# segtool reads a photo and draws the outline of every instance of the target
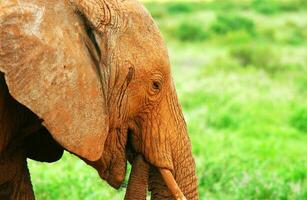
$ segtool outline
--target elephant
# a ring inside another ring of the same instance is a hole
[[[171,74],[171,70],[167,48],[156,24],[142,4],[136,0],[51,0],[47,1],[35,0],[1,0],[0,5],[0,156],[0,199],[35,199],[27,166],[27,158],[45,162],[54,162],[61,158],[64,150],[77,156],[96,169],[100,177],[109,183],[113,188],[119,188],[124,181],[128,160],[132,166],[125,199],[146,199],[147,190],[151,191],[151,199],[198,199],[197,182],[194,160],[187,128]]]

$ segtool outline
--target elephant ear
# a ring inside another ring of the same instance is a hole
[[[106,111],[106,103],[101,81],[98,74],[99,67],[95,55],[95,49],[89,39],[82,21],[72,10],[60,0],[49,3],[37,0],[21,2],[16,5],[15,1],[1,1],[0,6],[0,71],[5,74],[6,83],[12,96],[19,102],[27,107],[43,120],[44,125],[52,135],[54,139],[66,149],[78,155],[91,161],[99,159],[102,153],[108,130],[108,119]]]

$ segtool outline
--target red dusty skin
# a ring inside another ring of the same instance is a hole
[[[139,156],[136,156],[132,164],[132,168],[131,173],[129,179],[128,185],[125,196],[125,200],[145,200],[146,198],[147,190],[148,186],[149,168],[150,168],[149,164],[145,161],[141,155],[137,155]]]

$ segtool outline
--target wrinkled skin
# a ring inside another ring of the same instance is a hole
[[[0,71],[4,72],[8,89],[14,98],[30,109],[36,116],[34,122],[42,118],[44,126],[58,143],[69,151],[79,156],[89,164],[96,168],[100,176],[117,189],[122,183],[125,176],[127,158],[132,164],[133,168],[127,191],[126,199],[143,199],[146,188],[136,187],[142,183],[147,183],[153,199],[174,199],[174,193],[163,171],[175,180],[184,196],[188,199],[198,199],[195,166],[191,151],[191,146],[182,112],[177,97],[171,74],[169,60],[166,48],[157,27],[146,10],[135,0],[118,1],[112,0],[98,0],[70,1],[65,6],[62,1],[53,0],[52,5],[45,4],[37,0],[26,0],[27,5],[36,4],[44,9],[40,18],[29,9],[29,13],[7,10],[0,21],[0,42]],[[33,25],[30,19],[26,18],[24,13],[28,14],[41,23],[39,33],[23,31],[20,27],[26,21]],[[44,156],[38,156],[32,155],[35,150],[30,143],[24,151],[29,152],[27,156],[40,157],[42,161],[49,159]],[[36,57],[31,57],[33,46],[42,49]],[[7,20],[11,11],[17,16],[18,22]],[[51,80],[50,85],[48,77],[64,77],[59,74],[69,78]],[[22,70],[24,75],[23,80],[15,74]],[[63,20],[48,19],[48,16],[66,18]],[[20,47],[16,49],[11,45],[19,43]],[[57,28],[63,32],[48,28],[48,26]],[[53,66],[56,70],[50,71],[48,66]],[[38,85],[37,80],[45,80]],[[134,192],[139,197],[131,196]],[[74,79],[68,77],[83,77]],[[144,180],[140,176],[149,178]],[[52,8],[57,8],[56,13]],[[57,44],[52,44],[55,39]],[[27,50],[26,54],[21,49]]]

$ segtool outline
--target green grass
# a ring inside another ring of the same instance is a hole
[[[307,200],[307,40],[307,14],[306,0],[263,1],[255,0],[200,1],[196,2],[186,1],[165,1],[146,1],[146,5],[153,14],[164,36],[169,47],[173,73],[179,97],[187,122],[197,166],[197,173],[199,180],[200,199],[243,200],[249,199],[296,200]],[[65,154],[63,159],[53,164],[42,164],[30,160],[30,167],[37,200],[54,199],[123,199],[124,189],[116,191],[99,179],[97,172],[70,154]]]

